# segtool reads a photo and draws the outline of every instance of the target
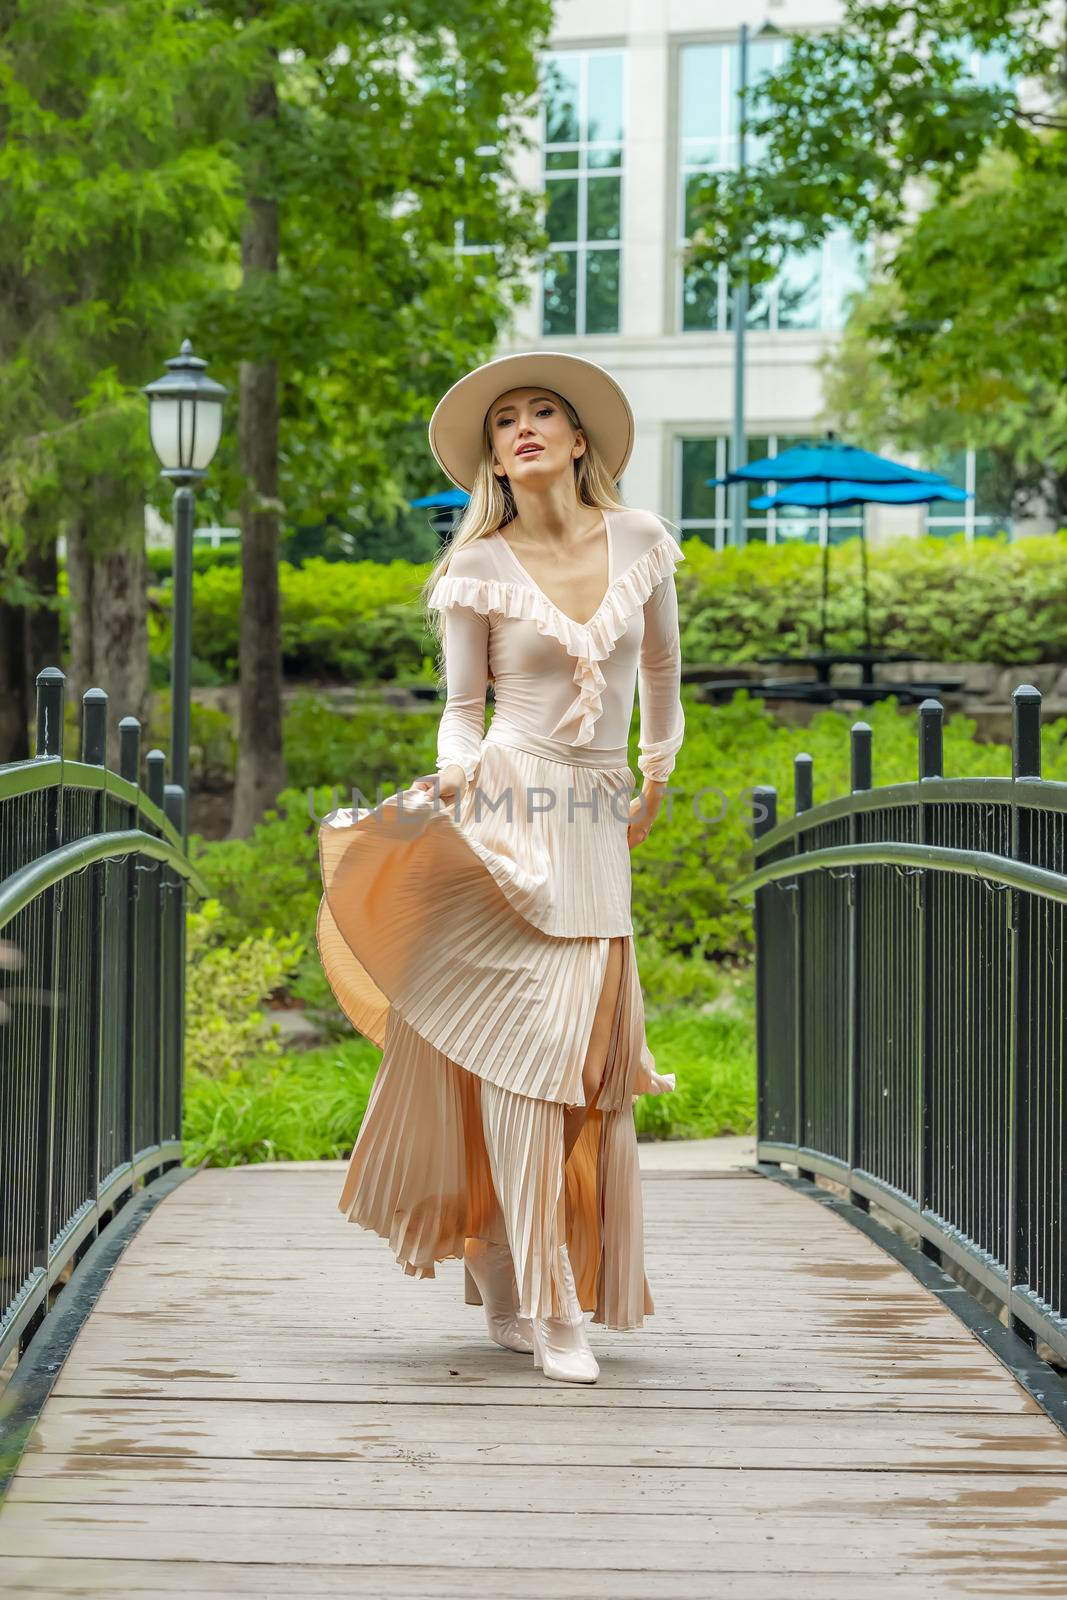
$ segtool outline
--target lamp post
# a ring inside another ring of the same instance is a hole
[[[746,373],[746,342],[749,290],[747,266],[747,252],[743,250],[737,266],[733,297],[733,310],[735,341],[734,385],[731,470],[737,471],[747,463],[747,448],[745,395]],[[739,120],[738,175],[743,180],[746,169],[747,106],[750,32],[747,24],[741,23],[739,31],[738,75],[739,79]],[[737,482],[731,488],[730,543],[737,549],[745,543],[744,514],[747,496],[746,485]],[[767,20],[754,35],[757,41],[781,37],[781,30]]]
[[[195,517],[194,484],[205,475],[220,441],[225,387],[205,375],[206,361],[194,355],[190,341],[184,340],[179,356],[166,361],[167,373],[143,389],[149,401],[149,428],[152,445],[161,463],[162,475],[174,483],[174,563],[173,567],[171,779],[185,794],[184,814],[188,816],[191,669],[192,562]]]
[[[736,472],[747,463],[745,402],[745,347],[748,300],[747,261],[743,254],[737,266],[733,297],[735,345],[733,416],[731,470]],[[741,23],[739,31],[738,59],[739,81],[739,136],[737,170],[740,179],[744,178],[747,122],[748,52],[749,31],[747,23]],[[747,487],[739,481],[731,486],[730,544],[739,549],[744,543],[744,509]]]

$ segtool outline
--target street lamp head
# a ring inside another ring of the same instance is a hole
[[[190,340],[184,340],[179,356],[166,361],[168,373],[143,388],[149,402],[149,424],[151,441],[162,467],[162,475],[180,484],[192,482],[204,476],[217,448],[221,434],[223,402],[228,390],[205,375],[206,362],[193,354]]]

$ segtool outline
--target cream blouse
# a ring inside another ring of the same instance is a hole
[[[605,510],[610,577],[602,602],[588,622],[579,623],[558,608],[536,584],[501,533],[483,536],[455,551],[426,602],[445,613],[443,635],[448,698],[439,723],[436,768],[458,764],[471,781],[483,738],[488,671],[494,675],[495,712],[518,729],[575,746],[612,750],[627,745],[636,684],[640,703],[639,770],[649,779],[668,779],[685,732],[680,692],[681,655],[674,567],[686,558],[676,540],[653,513],[636,509]]]

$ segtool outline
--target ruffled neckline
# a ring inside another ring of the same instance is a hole
[[[573,678],[578,694],[549,736],[577,746],[590,743],[602,709],[602,692],[606,683],[599,663],[609,657],[632,615],[643,606],[659,583],[687,558],[678,543],[665,529],[660,538],[611,580],[596,613],[585,623],[578,623],[547,597],[502,540],[525,582],[445,573],[436,582],[426,604],[436,610],[452,604],[467,606],[483,615],[495,614],[533,621],[540,635],[554,638],[576,662]],[[609,560],[614,566],[614,543],[608,522]]]
[[[576,628],[589,628],[594,624],[610,593],[615,579],[615,568],[616,564],[614,514],[610,508],[601,508],[604,523],[608,563],[608,580],[603,598],[591,617],[584,624],[574,619],[553,602],[519,558],[507,539],[498,530],[492,537],[498,541],[516,570],[544,601],[548,607],[557,612],[562,622]]]

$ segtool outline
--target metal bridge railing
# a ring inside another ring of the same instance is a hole
[[[0,1365],[16,1347],[20,1358],[49,1309],[49,1293],[69,1263],[77,1264],[109,1218],[126,1202],[138,1180],[181,1163],[185,886],[206,887],[182,850],[185,794],[164,782],[164,753],[154,749],[145,757],[146,787],[140,788],[140,723],[128,716],[119,724],[120,772],[105,767],[107,695],[93,688],[83,696],[80,761],[66,760],[63,751],[65,677],[50,667],[37,678],[37,755],[31,760],[0,767]]]
[[[852,728],[851,795],[813,808],[811,757],[796,757],[793,819],[778,823],[776,790],[756,789],[755,870],[732,891],[755,896],[758,1053],[757,1159],[835,1178],[864,1211],[874,1202],[918,1230],[924,1254],[955,1261],[982,1282],[1008,1309],[1010,1327],[1033,1345],[1038,1336],[1067,1359],[1067,784],[1041,779],[1040,693],[1027,685],[1013,695],[1012,778],[954,779],[943,775],[941,705],[928,700],[919,708],[918,781],[874,788],[871,728],[860,722]]]

